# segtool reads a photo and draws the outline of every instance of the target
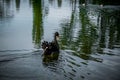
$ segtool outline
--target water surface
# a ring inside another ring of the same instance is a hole
[[[120,7],[118,3],[112,2],[103,2],[91,0],[85,1],[87,2],[76,0],[1,0],[0,3],[0,79],[3,80],[49,80],[47,79],[54,80],[62,80],[60,79],[67,80],[119,80],[120,62],[119,64],[120,56]],[[53,58],[45,58],[43,55],[42,57],[43,51],[41,48],[41,43],[43,40],[52,41],[53,39],[53,35],[57,30],[60,34],[60,41],[59,39],[60,52],[58,56]]]

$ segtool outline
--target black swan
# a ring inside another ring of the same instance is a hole
[[[54,40],[52,42],[48,42],[46,41],[42,42],[42,48],[44,51],[43,55],[51,55],[53,53],[59,53],[59,46],[58,41],[57,41],[59,37],[59,33],[57,32],[55,32],[54,36]]]

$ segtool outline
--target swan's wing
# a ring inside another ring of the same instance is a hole
[[[49,45],[47,41],[43,41],[45,42],[42,42],[41,47],[42,45],[42,49],[46,49],[44,48],[48,47],[48,45]]]

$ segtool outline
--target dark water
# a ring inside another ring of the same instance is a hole
[[[0,80],[58,80],[120,80],[120,52],[120,8],[119,3],[115,2],[107,2],[101,1],[103,2],[93,0],[89,0],[85,2],[82,0],[81,1],[77,0],[0,0]],[[43,51],[41,48],[41,43],[43,40],[52,41],[53,39],[53,33],[57,31],[60,33],[60,38],[59,42],[60,50],[60,54],[56,56],[50,58],[45,58],[42,55]]]

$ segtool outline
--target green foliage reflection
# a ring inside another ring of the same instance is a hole
[[[120,33],[119,28],[120,24],[120,13],[119,9],[115,8],[114,9],[110,8],[98,8],[97,10],[92,8],[91,10],[91,6],[84,5],[80,5],[79,10],[79,12],[76,11],[75,7],[71,9],[73,9],[71,15],[70,20],[66,20],[60,25],[62,26],[61,33],[61,48],[63,49],[67,49],[75,51],[73,54],[78,56],[86,60],[91,59],[96,60],[94,61],[99,61],[99,59],[94,59],[96,58],[91,57],[91,54],[96,52],[100,53],[102,51],[103,54],[103,48],[107,48],[112,49],[116,47],[119,47],[120,41]],[[77,24],[75,14],[79,13],[78,14],[80,15],[76,16],[79,17],[79,28],[77,28],[77,35],[78,36],[74,37],[74,31],[76,22]],[[94,22],[92,18],[91,20],[91,16],[96,18],[96,25]],[[101,60],[100,61],[101,63]]]
[[[36,48],[39,48],[40,46],[41,36],[42,38],[43,33],[43,29],[42,16],[42,5],[41,0],[33,0],[33,35],[32,33],[33,37],[33,41],[35,44]]]
[[[83,7],[81,7],[80,10],[79,17],[81,25],[80,27],[82,28],[80,30],[79,28],[78,35],[76,38],[76,42],[75,40],[72,39],[74,39],[73,35],[73,31],[75,27],[74,25],[75,23],[75,18],[74,20],[75,16],[75,11],[73,11],[71,15],[70,24],[69,22],[65,23],[64,23],[62,30],[62,36],[61,41],[63,46],[62,47],[64,50],[65,44],[68,48],[69,49],[75,50],[78,54],[79,53],[78,49],[79,47],[81,52],[82,50],[82,53],[87,53],[87,54],[91,53],[91,50],[92,46],[94,43],[97,37],[97,27],[91,22],[90,21],[87,14],[87,10]]]

